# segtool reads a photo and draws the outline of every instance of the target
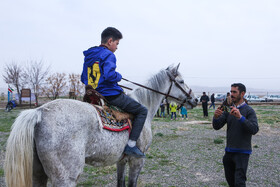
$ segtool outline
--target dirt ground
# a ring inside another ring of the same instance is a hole
[[[160,122],[153,122],[153,132],[154,136],[152,145],[147,154],[146,162],[139,178],[139,186],[160,186],[165,187],[176,186],[180,187],[184,186],[197,187],[206,186],[210,187],[227,186],[224,175],[222,160],[225,144],[225,129],[217,131],[213,130],[211,124],[207,121],[201,121],[185,122],[179,121],[174,123]],[[250,158],[247,176],[247,187],[259,187],[280,186],[280,150],[279,141],[280,129],[267,126],[260,126],[260,130],[258,134],[254,136],[252,141],[253,145],[253,153]],[[116,173],[105,175],[100,175],[92,179],[106,181],[102,186],[116,186]],[[213,143],[218,139],[223,140],[223,143],[219,144]],[[83,177],[79,180],[84,180]]]
[[[227,186],[224,175],[222,160],[225,144],[225,137],[226,133],[224,128],[218,131],[214,131],[209,121],[174,121],[170,122],[154,121],[152,125],[153,131],[153,142],[149,150],[146,155],[146,160],[145,165],[141,172],[138,182],[138,186],[143,187],[151,187],[156,186],[169,187],[173,186],[184,187],[198,187],[205,186],[210,187]],[[280,129],[266,125],[260,125],[260,130],[258,134],[254,136],[252,140],[253,146],[253,152],[250,158],[249,166],[247,174],[247,187],[268,187],[280,186],[280,147],[279,143]],[[107,187],[116,186],[116,166],[101,168],[94,168],[90,166],[85,166],[83,174],[79,177],[78,186],[105,186]],[[1,150],[0,155],[1,162],[0,166],[3,167],[4,155],[4,151]],[[0,186],[5,186],[3,176],[0,177]],[[9,135],[2,132],[1,137]]]

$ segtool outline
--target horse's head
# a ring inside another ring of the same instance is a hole
[[[181,104],[187,106],[185,107],[190,109],[195,107],[196,106],[198,101],[191,89],[186,85],[181,75],[178,70],[180,64],[176,65],[178,66],[169,66],[166,70],[166,72],[171,81],[171,85],[169,89],[167,94],[173,97],[168,97],[169,100],[173,100],[174,101],[180,105]]]

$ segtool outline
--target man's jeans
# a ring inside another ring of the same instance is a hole
[[[245,187],[246,185],[246,174],[248,165],[249,157],[251,155],[242,153],[236,153],[226,152],[223,158],[223,162],[226,179],[230,187]]]
[[[121,95],[115,96],[109,96],[105,97],[109,102],[110,104],[118,107],[124,111],[130,113],[134,115],[134,119],[132,123],[133,128],[132,129],[129,139],[132,140],[137,141],[139,137],[145,122],[147,115],[148,112],[147,108],[128,96],[123,93],[119,94]]]
[[[211,102],[211,106],[210,104],[209,109],[213,106],[213,109],[215,109],[215,102]]]

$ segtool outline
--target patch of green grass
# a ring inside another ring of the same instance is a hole
[[[0,176],[3,177],[4,177],[4,171],[1,167],[0,169]]]
[[[151,150],[147,155],[148,159],[149,157],[152,158],[156,158],[165,159],[169,157],[158,150]]]
[[[162,185],[157,183],[149,183],[145,184],[145,187],[162,187]]]
[[[149,168],[150,172],[151,171],[159,170],[159,165],[157,164],[155,164],[150,167]]]
[[[0,131],[3,132],[10,132],[11,128],[12,125],[18,115],[22,110],[17,110],[15,109],[9,112],[4,111],[6,110],[1,110],[0,113]]]
[[[222,186],[228,186],[227,182],[220,182],[219,185]]]
[[[217,138],[215,140],[214,138],[214,143],[217,144],[221,144],[225,141],[223,139]]]
[[[163,133],[156,133],[155,136],[159,136],[160,137],[164,136]]]
[[[79,183],[78,184],[77,186],[104,186],[110,182],[106,179],[106,180],[100,179],[97,177],[104,176],[109,175],[109,176],[117,172],[115,171],[117,170],[115,165],[106,167],[100,167],[96,168],[92,166],[86,165],[85,165],[83,174],[82,175],[86,176],[86,180]]]
[[[169,134],[165,135],[162,133],[157,133],[153,136],[156,137],[161,137],[156,140],[158,141],[166,141],[175,140],[181,137],[180,135],[175,134],[175,131],[173,134]]]
[[[87,179],[87,180],[82,182],[77,185],[78,186],[84,186],[82,187],[87,186],[103,186],[109,183],[109,181],[107,180],[93,179]]]
[[[273,127],[280,127],[280,118],[279,114],[280,106],[278,105],[276,106],[253,106],[253,109],[254,107],[258,119],[258,123],[261,124],[267,124],[272,126]]]
[[[152,155],[148,154],[146,154],[146,158],[149,159],[153,159],[154,157]]]
[[[9,134],[5,135],[1,135],[0,147],[0,151],[1,150],[5,151],[6,149],[6,144]]]
[[[175,151],[171,149],[169,149],[165,151],[170,154],[171,153]]]
[[[254,145],[253,148],[259,148],[259,146],[258,145]]]
[[[223,141],[227,138],[224,136],[219,136],[219,137],[214,139],[214,144],[221,144],[225,142]]]
[[[165,159],[163,159],[159,161],[159,165],[163,166],[168,165],[170,165],[170,161]]]
[[[85,180],[87,181],[82,182],[76,185],[79,186],[93,186],[94,185],[94,181],[90,180]]]
[[[114,174],[117,170],[115,165],[104,167],[100,167],[96,168],[92,166],[86,165],[85,164],[84,171],[84,172],[89,174],[93,176],[98,176],[110,174]]]
[[[180,135],[172,134],[168,134],[170,135],[165,135],[164,138],[165,141],[168,141],[177,139],[181,137]]]
[[[154,118],[153,121],[161,121],[161,119],[159,118]]]

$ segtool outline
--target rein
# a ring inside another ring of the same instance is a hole
[[[162,92],[156,90],[140,84],[138,83],[136,83],[127,79],[123,78],[122,79],[124,80],[131,83],[136,85],[140,87],[142,87],[151,91],[158,93],[167,97],[170,97],[174,99],[179,100],[179,99],[175,97],[168,94],[166,94]],[[129,90],[133,90],[134,89],[121,85],[118,86],[125,88]]]
[[[194,105],[188,100],[192,99],[191,95],[190,95],[192,92],[191,88],[189,92],[189,93],[184,90],[179,84],[176,80],[174,76],[168,71],[167,72],[167,73],[171,81],[171,84],[169,88],[168,93],[164,93],[159,91],[146,86],[140,84],[129,80],[124,78],[121,78],[124,80],[131,83],[149,90],[165,96],[165,98],[169,97],[182,102],[180,104],[182,105],[187,102],[192,106]],[[173,81],[175,85],[185,94],[187,98],[182,101],[179,98],[169,95],[173,84]],[[125,88],[129,90],[133,90],[130,88],[125,86],[119,85],[121,87]]]

